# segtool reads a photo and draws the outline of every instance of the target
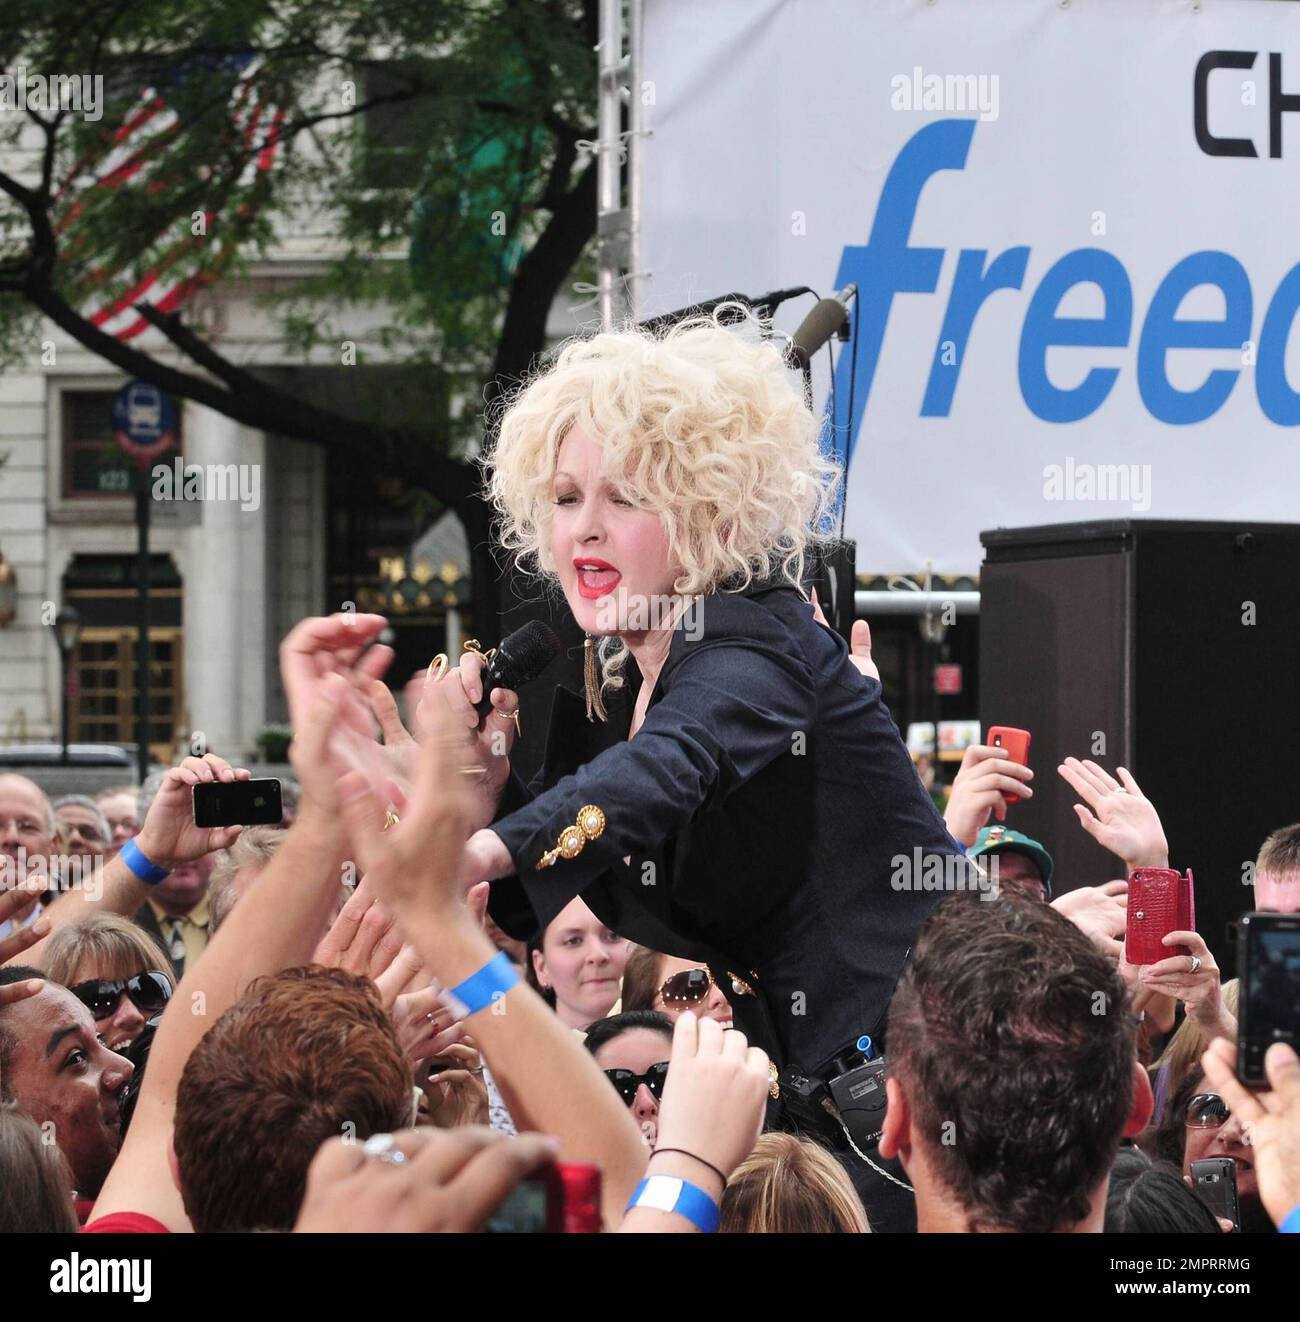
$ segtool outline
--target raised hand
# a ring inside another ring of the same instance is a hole
[[[1150,990],[1184,1001],[1188,1015],[1202,1031],[1204,1041],[1217,1037],[1236,1038],[1236,1021],[1224,1005],[1221,990],[1221,971],[1202,937],[1193,931],[1175,931],[1162,938],[1165,946],[1186,946],[1191,952],[1191,956],[1178,954],[1138,969],[1140,984]]]
[[[724,1030],[714,1019],[699,1019],[688,1010],[677,1019],[658,1123],[657,1149],[678,1148],[720,1170],[727,1178],[752,1151],[762,1127],[770,1082],[768,1057],[761,1049],[749,1046],[739,1029]],[[688,1178],[706,1188],[707,1180],[698,1172]],[[660,1170],[658,1162],[652,1159],[651,1173]]]
[[[470,822],[473,829],[485,827],[493,820],[505,784],[509,776],[509,756],[517,733],[516,718],[519,706],[518,694],[512,690],[494,687],[490,695],[492,706],[480,731],[478,714],[473,707],[482,697],[485,659],[472,650],[462,654],[459,665],[436,679],[427,679],[422,686],[415,721],[421,739],[436,697],[440,712],[449,712],[454,726],[461,728],[473,758],[466,765],[477,770],[477,775],[467,777],[476,796],[472,802]]]
[[[1051,906],[1072,922],[1113,960],[1122,961],[1127,918],[1127,880],[1114,880],[1097,887],[1080,887],[1056,898]]]
[[[364,775],[353,770],[340,779],[338,789],[344,820],[365,877],[385,904],[400,915],[413,906],[427,916],[450,916],[472,922],[463,902],[462,862],[474,800],[463,771],[474,764],[476,753],[464,736],[464,728],[442,692],[429,697],[423,705],[421,742],[415,759],[414,780],[400,823],[383,831],[384,812],[382,799]]]
[[[32,978],[21,981],[0,985],[0,1008],[13,1004],[38,994],[43,988],[45,984],[42,979]]]
[[[367,977],[377,982],[402,955],[404,947],[403,937],[392,913],[379,902],[375,885],[364,875],[352,896],[348,899],[314,953],[313,962]]]
[[[47,879],[42,878],[15,878],[13,886],[0,891],[0,928],[7,922],[21,923],[36,905],[44,891]],[[26,927],[18,926],[7,936],[0,939],[0,965],[14,961],[26,950],[40,941],[51,930],[49,920],[44,917],[40,917]],[[22,999],[21,995],[9,999]],[[10,988],[0,988],[1,993]]]
[[[1154,805],[1143,795],[1134,777],[1124,767],[1117,768],[1118,781],[1095,762],[1069,757],[1058,768],[1058,772],[1088,806],[1073,805],[1080,824],[1099,843],[1124,861],[1130,870],[1143,867],[1168,868],[1168,847],[1160,820]]]
[[[320,695],[322,682],[330,675],[338,674],[354,684],[385,674],[393,656],[392,648],[381,645],[369,646],[387,624],[381,615],[340,613],[327,617],[311,617],[300,622],[286,637],[280,647],[280,670],[289,708],[290,722],[296,732],[313,703]],[[356,727],[369,734],[368,722]]]
[[[851,628],[849,659],[856,669],[864,676],[880,682],[880,674],[872,656],[872,641],[870,627],[866,619],[856,619]],[[830,628],[814,588],[811,595],[814,618],[821,625]]]
[[[974,845],[980,831],[994,816],[999,823],[1005,820],[1008,811],[1003,792],[1033,798],[1033,791],[1028,785],[1034,774],[1028,767],[1006,758],[1002,749],[983,745],[969,745],[965,751],[960,769],[954,781],[943,818],[951,835],[968,848]]]
[[[488,1128],[476,1127],[446,1131],[428,1128],[401,1131],[391,1136],[394,1151],[406,1159],[398,1163],[367,1155],[365,1144],[332,1138],[321,1147],[309,1168],[305,1195],[294,1229],[296,1233],[379,1232],[469,1232],[479,1230],[519,1182],[554,1162],[555,1146],[540,1134],[508,1138]]]
[[[1201,1059],[1207,1083],[1224,1099],[1233,1114],[1242,1120],[1244,1135],[1252,1150],[1260,1198],[1271,1219],[1278,1225],[1300,1204],[1300,1061],[1294,1049],[1283,1043],[1272,1043],[1265,1056],[1265,1071],[1271,1090],[1252,1094],[1235,1076],[1236,1047],[1223,1038],[1215,1039]]]
[[[243,830],[240,826],[207,828],[197,827],[193,819],[193,786],[202,783],[251,779],[251,772],[242,768],[237,769],[215,754],[208,754],[201,758],[188,757],[167,772],[136,838],[139,849],[154,865],[169,866],[195,859],[233,844]]]

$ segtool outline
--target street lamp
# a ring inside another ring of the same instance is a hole
[[[64,606],[58,611],[51,626],[60,655],[62,686],[62,749],[61,762],[67,765],[69,758],[69,737],[70,695],[69,668],[72,655],[80,632],[81,620],[79,613],[71,606]]]

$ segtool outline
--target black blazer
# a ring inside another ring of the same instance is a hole
[[[888,1001],[918,928],[942,892],[897,888],[899,859],[924,854],[961,854],[920,782],[875,680],[865,679],[852,665],[843,639],[814,621],[810,606],[791,587],[760,584],[743,594],[714,594],[702,599],[695,628],[678,628],[638,735],[626,740],[639,673],[629,658],[627,694],[605,725],[587,722],[583,697],[562,687],[555,690],[544,765],[529,787],[512,775],[493,826],[515,862],[517,875],[492,883],[490,909],[495,921],[514,937],[529,940],[578,893],[611,929],[655,950],[709,962],[715,970],[738,974],[767,1001],[767,1025],[753,999],[723,985],[742,1029],[779,1061],[814,1069],[865,1032],[879,1038]],[[570,853],[539,869],[538,864],[589,804],[601,809],[605,824],[593,838],[569,837]]]

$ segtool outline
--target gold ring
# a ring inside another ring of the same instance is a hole
[[[449,659],[445,653],[438,653],[430,663],[426,673],[426,680],[436,682],[445,674],[449,664]]]
[[[494,707],[493,710],[497,715],[514,722],[518,737],[522,737],[522,733],[518,708],[509,712]]]
[[[390,804],[386,809],[385,825],[382,829],[386,831],[391,827],[400,823],[400,819],[398,815]]]

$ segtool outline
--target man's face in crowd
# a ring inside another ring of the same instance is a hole
[[[127,1059],[109,1050],[98,1038],[92,1014],[65,988],[48,982],[40,993],[15,1004],[5,1012],[4,1027],[16,1040],[5,1088],[39,1125],[53,1123],[53,1137],[69,1162],[80,1197],[95,1197],[116,1156],[119,1143],[119,1094],[134,1068]]]
[[[216,856],[210,853],[197,860],[186,862],[178,865],[163,882],[152,888],[151,895],[161,907],[170,912],[186,913],[200,902],[206,893]]]
[[[1300,874],[1281,875],[1258,872],[1255,879],[1255,906],[1257,910],[1286,914],[1300,914]]]
[[[137,808],[136,794],[126,792],[105,797],[97,802],[108,821],[112,832],[110,856],[116,853],[126,841],[134,836],[139,830],[136,814]]]
[[[84,805],[68,804],[56,809],[56,822],[62,851],[70,855],[103,857],[109,850],[109,840],[105,835],[97,813]]]
[[[1045,902],[1048,896],[1041,872],[1036,862],[1026,855],[1009,850],[996,853],[998,885],[1001,889],[1021,894]]]
[[[48,858],[54,847],[54,838],[50,831],[50,818],[48,801],[39,787],[25,777],[14,775],[0,775],[0,853],[17,863],[21,849],[28,859],[37,856]]]

